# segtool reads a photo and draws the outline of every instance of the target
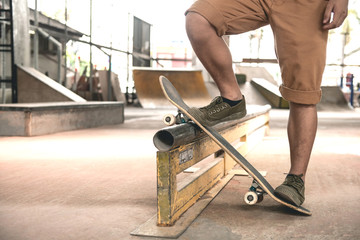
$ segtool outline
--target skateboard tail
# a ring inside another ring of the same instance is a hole
[[[172,104],[181,110],[182,110],[183,113],[187,112],[190,108],[183,100],[180,95],[176,88],[173,85],[166,77],[162,76],[160,76],[159,79],[160,85],[165,96]]]

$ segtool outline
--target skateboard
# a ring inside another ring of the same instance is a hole
[[[180,124],[191,120],[199,127],[228,154],[254,179],[247,193],[245,194],[244,199],[247,204],[252,205],[261,202],[265,194],[269,195],[272,199],[285,206],[305,215],[312,215],[311,211],[303,207],[298,207],[290,203],[286,202],[275,196],[273,187],[270,184],[237,150],[215,130],[211,127],[201,125],[194,117],[190,115],[188,111],[190,108],[183,100],[176,89],[168,79],[163,76],[159,76],[160,85],[165,96],[174,106],[178,108],[178,113],[176,116],[168,114],[164,116],[163,120],[167,125]]]

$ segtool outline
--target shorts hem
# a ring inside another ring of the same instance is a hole
[[[307,91],[297,90],[291,89],[282,85],[279,88],[279,89],[282,95],[287,101],[302,104],[311,105],[316,104],[320,102],[322,93],[321,89],[314,91]]]

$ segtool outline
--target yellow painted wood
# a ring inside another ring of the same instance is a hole
[[[206,136],[192,143],[178,147],[167,152],[157,152],[157,183],[158,181],[157,192],[158,195],[157,226],[172,226],[180,216],[188,209],[205,193],[215,185],[218,181],[232,170],[236,163],[228,154],[223,154],[222,157],[218,157],[201,170],[193,174],[191,182],[187,178],[187,183],[181,182],[177,182],[176,175],[220,150],[220,148],[210,137]],[[223,137],[234,144],[236,148],[242,155],[246,155],[256,143],[260,141],[269,129],[269,114],[265,113],[248,120],[247,121],[230,127],[220,132]],[[180,161],[184,159],[188,160],[184,163]]]
[[[177,164],[178,168],[177,169],[177,173],[180,173],[186,169],[199,162],[203,159],[207,157],[220,149],[220,147],[209,137],[207,136],[194,142],[180,147],[172,150],[172,154],[174,154],[176,159],[180,153],[190,149],[192,149],[193,153],[193,159],[183,164]],[[246,122],[235,125],[228,128],[220,132],[223,137],[230,142],[233,142],[243,136],[256,130],[256,129],[261,127],[269,122],[269,114],[268,113],[261,115],[248,120]]]
[[[158,220],[157,224],[160,226],[166,226],[170,224],[172,218],[171,209],[175,202],[176,188],[176,173],[175,164],[173,164],[173,159],[168,152],[158,152],[157,155],[157,205],[158,209],[157,210]]]
[[[183,164],[179,164],[179,160],[177,163],[177,168],[176,173],[180,173],[186,169],[201,161],[205,158],[209,156],[220,149],[218,145],[212,140],[208,137],[203,137],[205,138],[200,139],[197,141],[187,145],[181,147],[175,150],[177,152],[183,152],[189,149],[192,149],[193,155],[193,159]]]
[[[222,158],[221,161],[219,161],[215,164],[207,171],[203,174],[200,175],[192,182],[186,187],[179,191],[176,196],[176,202],[173,211],[173,219],[174,221],[180,217],[184,212],[194,204],[195,204],[197,200],[215,185],[224,175],[224,163]]]

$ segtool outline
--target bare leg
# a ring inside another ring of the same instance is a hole
[[[186,28],[189,39],[197,56],[210,74],[216,83],[222,96],[231,100],[238,100],[242,99],[242,95],[236,80],[232,67],[232,58],[228,47],[222,38],[217,35],[215,30],[205,18],[198,14],[193,12],[189,12],[186,17]]]
[[[292,103],[290,103],[290,113],[288,123],[288,136],[290,148],[291,166],[289,173],[297,175],[303,174],[303,181],[305,177],[312,149],[316,134],[317,128],[317,112],[316,105],[307,105]]]

